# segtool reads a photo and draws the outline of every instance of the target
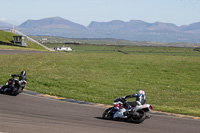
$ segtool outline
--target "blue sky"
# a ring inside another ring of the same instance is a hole
[[[0,0],[1,6],[0,17],[0,21],[11,22],[9,23],[19,24],[29,19],[36,20],[50,17],[54,17],[58,16],[71,21],[77,23],[81,24],[87,27],[91,21],[103,22],[107,22],[113,20],[121,20],[125,21],[136,20],[142,20],[151,23],[153,23],[157,21],[176,24],[178,26],[183,25],[187,25],[196,22],[200,22],[200,0]]]

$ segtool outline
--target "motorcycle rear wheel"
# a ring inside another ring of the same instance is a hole
[[[131,122],[136,123],[138,124],[143,122],[146,118],[146,112],[142,110],[138,110],[137,113],[139,113],[139,116],[135,117],[133,116],[129,118]]]
[[[13,94],[10,95],[16,96],[23,91],[22,90],[21,88],[17,88],[17,90],[11,93]]]

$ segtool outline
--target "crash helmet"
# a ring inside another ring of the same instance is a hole
[[[21,75],[26,76],[26,71],[22,71],[21,74]]]
[[[145,95],[145,91],[141,90],[137,93],[140,94]]]

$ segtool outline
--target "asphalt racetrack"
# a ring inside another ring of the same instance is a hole
[[[17,96],[11,96],[3,94],[0,94],[0,133],[121,133],[125,132],[136,133],[198,133],[200,130],[200,120],[191,119],[187,118],[179,118],[161,114],[153,113],[151,118],[146,120],[142,124],[137,124],[121,121],[111,120],[107,120],[101,119],[102,114],[105,108],[93,105],[87,104],[82,104],[74,102],[70,102],[48,98],[49,97],[42,97],[25,93],[22,93]],[[2,52],[0,50],[0,55]]]
[[[106,109],[102,107],[97,107],[93,105],[73,103],[64,101],[31,95],[23,93],[16,96],[11,96],[3,94],[0,94],[0,132],[3,133],[66,133],[113,133],[120,132],[143,133],[196,133],[200,131],[200,122],[199,120],[171,117],[171,116],[152,114],[151,118],[146,120],[140,124],[136,124],[123,121],[105,120],[101,118],[102,112]]]

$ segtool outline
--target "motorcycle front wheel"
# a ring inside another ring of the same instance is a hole
[[[114,110],[112,106],[111,108],[106,109],[103,113],[102,118],[104,119],[111,120],[112,119],[114,114]]]
[[[0,93],[3,94],[6,87],[7,89],[8,87],[9,86],[5,85],[0,89]]]

